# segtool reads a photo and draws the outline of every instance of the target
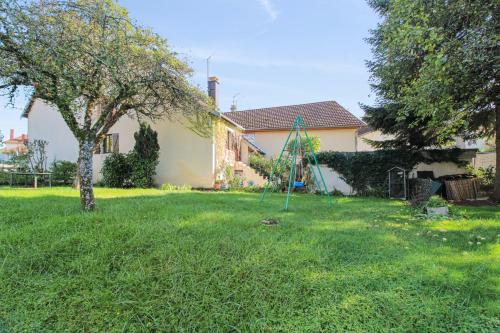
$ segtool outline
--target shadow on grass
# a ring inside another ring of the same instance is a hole
[[[498,271],[487,246],[474,250],[470,258],[462,255],[462,241],[471,231],[451,230],[444,233],[448,240],[430,223],[412,220],[411,212],[400,203],[378,199],[339,198],[331,209],[322,198],[311,196],[296,196],[292,200],[290,213],[282,211],[283,195],[272,195],[260,205],[258,195],[234,193],[174,193],[113,198],[114,191],[103,193],[110,198],[98,198],[98,210],[92,214],[80,213],[78,197],[72,191],[61,195],[1,196],[0,209],[9,213],[0,223],[0,259],[2,257],[0,311],[9,327],[26,328],[27,324],[38,323],[48,329],[112,330],[121,327],[131,330],[181,328],[188,330],[230,330],[235,327],[257,330],[306,331],[381,331],[394,330],[421,331],[486,330],[494,325],[495,281]],[[281,223],[273,227],[260,225],[260,219],[276,217]],[[473,229],[489,235],[496,229],[480,225]]]

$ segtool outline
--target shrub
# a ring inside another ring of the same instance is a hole
[[[319,152],[320,146],[320,138],[317,136],[313,135],[309,135],[309,140],[310,138],[311,145],[315,153]],[[307,138],[304,136],[300,136],[300,143],[302,151],[307,153],[311,153],[311,150],[309,145],[307,142]],[[295,139],[293,139],[289,141],[287,148],[290,152],[292,152],[295,144]]]
[[[469,174],[474,175],[478,179],[481,186],[485,188],[493,188],[495,181],[495,168],[492,166],[485,168],[480,167],[475,169],[472,165],[468,165],[466,169]]]
[[[249,158],[249,162],[250,166],[260,174],[265,177],[269,178],[273,168],[274,161],[273,159],[269,160],[267,159],[263,156],[259,154],[251,154]]]
[[[105,159],[102,169],[103,180],[104,186],[110,187],[121,188],[126,187],[130,187],[130,177],[132,169],[130,164],[129,159],[126,155],[119,153],[113,153]]]
[[[76,175],[77,168],[77,164],[69,161],[54,161],[51,167],[52,179],[57,182],[61,182],[66,185],[72,183]]]
[[[0,185],[6,185],[10,184],[10,181],[11,177],[10,173],[6,171],[0,170]]]
[[[416,165],[421,162],[429,164],[435,162],[453,162],[460,165],[464,162],[458,160],[462,150],[458,149],[453,149],[447,150],[437,149],[435,150],[416,151],[410,150],[381,150],[370,152],[332,152],[334,151],[321,152],[317,154],[318,163],[327,165],[341,175],[343,180],[352,187],[357,194],[368,196],[372,195],[377,196],[385,196],[387,193],[387,171],[394,166],[398,166],[406,170],[411,170]]]
[[[183,184],[185,185],[176,185],[168,183],[164,183],[161,187],[161,190],[166,191],[191,191],[192,189],[191,185]]]
[[[430,198],[425,205],[425,207],[433,208],[440,207],[444,207],[448,206],[448,203],[441,197],[436,195],[431,197]]]
[[[131,175],[131,182],[137,187],[147,188],[154,186],[154,177],[156,174],[156,170],[159,160],[159,145],[156,131],[152,130],[148,124],[142,123],[141,122],[139,132],[134,133],[135,143],[133,151],[128,156],[130,164],[132,168]]]
[[[229,179],[228,184],[230,189],[239,189],[243,188],[243,186],[244,178],[240,176],[234,176]]]

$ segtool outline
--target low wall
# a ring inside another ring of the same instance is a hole
[[[475,158],[473,160],[473,166],[476,168],[487,168],[491,166],[496,167],[496,153],[494,152],[489,152],[487,153],[477,153]]]
[[[454,163],[450,162],[443,162],[441,163],[436,163],[428,164],[420,163],[408,174],[408,178],[416,178],[417,174],[417,171],[433,171],[435,177],[437,178],[442,176],[460,174],[466,173],[465,167],[461,167]],[[354,195],[355,192],[351,186],[342,179],[340,174],[326,165],[319,165],[324,178],[328,191],[332,192],[335,191],[339,191],[345,195]],[[320,179],[316,168],[314,168],[315,175]]]
[[[326,186],[329,192],[338,191],[345,195],[351,195],[355,194],[351,186],[341,179],[340,174],[326,165],[320,165],[320,169],[326,184]],[[320,175],[315,167],[312,169],[318,181],[321,181]]]

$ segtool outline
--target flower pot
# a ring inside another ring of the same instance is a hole
[[[444,206],[442,207],[427,207],[426,209],[427,215],[431,216],[436,215],[448,216],[449,215],[449,211],[448,207]]]
[[[216,190],[220,190],[221,188],[221,184],[219,183],[214,183],[213,189],[214,188]]]

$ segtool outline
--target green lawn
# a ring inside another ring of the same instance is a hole
[[[500,327],[500,211],[499,207],[477,208],[455,208],[456,219],[437,221],[419,219],[402,202],[379,199],[353,198],[335,198],[334,208],[329,208],[324,198],[311,195],[300,195],[292,198],[290,213],[281,211],[284,197],[276,194],[260,206],[257,194],[227,193],[167,193],[155,190],[120,190],[96,189],[98,211],[88,214],[80,212],[77,191],[66,189],[0,189],[0,332],[163,332],[167,331],[190,332],[262,332],[337,332],[492,332]],[[277,218],[282,222],[277,226],[264,226],[258,222],[264,218]]]

